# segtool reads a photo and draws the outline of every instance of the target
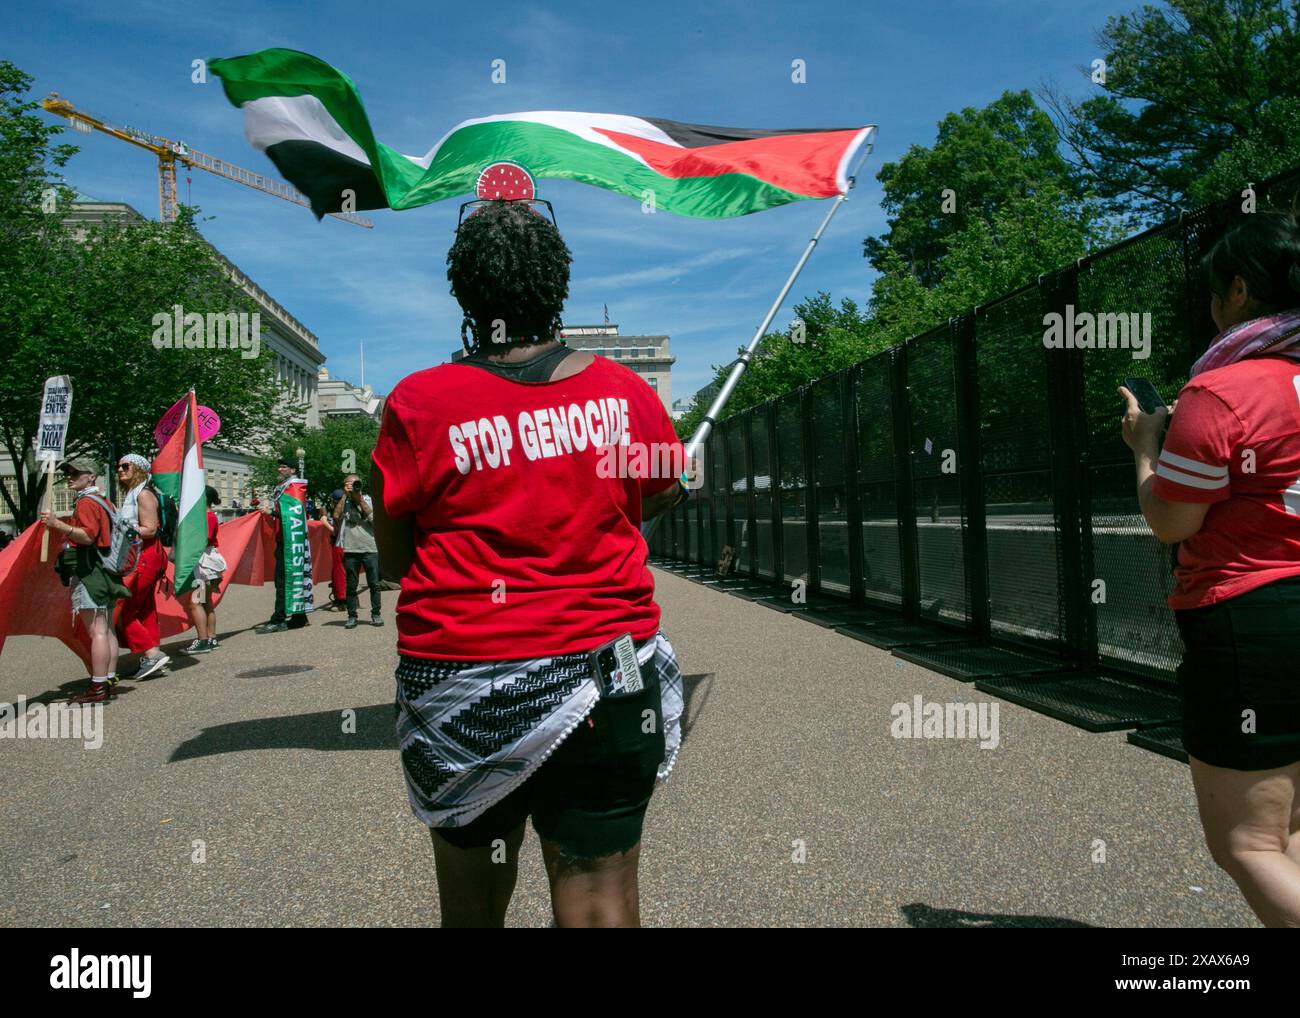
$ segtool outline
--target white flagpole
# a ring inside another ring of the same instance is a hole
[[[818,228],[808,242],[791,272],[747,346],[735,363],[696,431],[684,448],[688,465],[703,446],[751,360],[759,344],[827,227],[855,185],[857,175],[874,147],[876,128],[872,126],[864,142],[863,148],[850,173],[846,189],[837,196]],[[642,524],[643,535],[648,540],[663,513]]]

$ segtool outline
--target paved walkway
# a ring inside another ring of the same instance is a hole
[[[999,747],[982,751],[973,741],[894,739],[890,734],[892,704],[924,701],[996,701],[974,689],[822,628],[657,571],[665,631],[677,648],[688,688],[687,734],[677,770],[652,803],[642,854],[642,912],[646,925],[954,925],[1253,926],[1234,885],[1215,868],[1201,841],[1186,767],[1126,744],[1122,734],[1092,735],[1004,702],[999,704]],[[6,809],[0,833],[0,924],[19,925],[409,925],[437,923],[437,902],[428,835],[408,812],[393,736],[394,592],[383,595],[389,626],[344,631],[342,614],[318,612],[307,630],[259,637],[248,629],[269,614],[271,591],[238,588],[220,612],[223,647],[213,655],[178,662],[171,675],[135,685],[106,708],[104,746],[91,752],[67,740],[0,740]],[[78,685],[80,663],[52,640],[11,638],[0,661],[0,701],[57,695]],[[510,923],[546,926],[550,916],[539,852],[529,837]],[[344,711],[355,711],[356,734],[343,733]]]

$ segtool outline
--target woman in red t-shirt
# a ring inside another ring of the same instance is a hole
[[[1136,453],[1139,504],[1155,535],[1166,543],[1180,542],[1175,590],[1170,600],[1187,651],[1177,673],[1184,700],[1183,733],[1207,842],[1214,858],[1236,881],[1259,918],[1270,926],[1300,926],[1300,668],[1300,423],[1300,227],[1290,215],[1259,212],[1231,230],[1208,252],[1204,264],[1212,293],[1210,311],[1220,333],[1196,364],[1171,413],[1144,414],[1127,388],[1124,439]],[[1168,418],[1171,422],[1162,450],[1158,440]]]
[[[122,602],[118,625],[123,643],[140,656],[138,670],[128,677],[136,681],[159,674],[172,660],[161,650],[155,588],[166,577],[167,553],[158,536],[160,525],[160,506],[158,497],[150,485],[150,461],[139,454],[126,454],[116,466],[118,479],[124,493],[120,513],[136,530],[142,540],[135,568],[124,580],[132,595]]]
[[[572,258],[556,229],[525,202],[485,202],[462,223],[447,260],[452,291],[464,311],[465,360],[410,374],[389,395],[373,460],[375,529],[384,575],[399,580],[397,699],[401,757],[412,809],[432,831],[444,926],[501,926],[514,885],[525,820],[531,816],[541,841],[559,926],[639,924],[637,869],[643,820],[656,779],[668,776],[680,741],[681,677],[671,646],[662,634],[640,524],[681,498],[681,448],[661,401],[639,376],[615,362],[567,348],[557,338]]]

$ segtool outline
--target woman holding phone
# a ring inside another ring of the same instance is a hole
[[[1172,407],[1144,414],[1134,393],[1120,388],[1127,402],[1122,434],[1135,454],[1139,500],[1144,517],[1162,543],[1180,543],[1174,594],[1169,598],[1187,651],[1177,673],[1184,703],[1184,739],[1207,843],[1214,860],[1235,880],[1256,915],[1268,926],[1300,926],[1300,531],[1300,227],[1293,216],[1262,211],[1229,230],[1206,255],[1202,265],[1211,291],[1210,312],[1219,331]],[[1162,450],[1158,437],[1169,424]]]

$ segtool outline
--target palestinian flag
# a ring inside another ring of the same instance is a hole
[[[356,86],[346,75],[308,53],[276,48],[241,57],[210,60],[210,70],[221,78],[228,100],[245,111],[246,135],[255,147],[265,151],[282,175],[309,198],[317,217],[343,210],[345,189],[354,196],[348,211],[381,208],[406,209],[473,192],[484,169],[502,161],[523,165],[537,178],[573,180],[612,190],[673,213],[703,218],[740,216],[798,200],[831,197],[848,190],[850,166],[874,128],[754,129],[718,127],[615,114],[550,111],[503,114],[467,120],[452,129],[422,157],[403,155],[376,140]]]
[[[175,592],[179,595],[196,585],[195,568],[207,545],[207,521],[206,482],[198,424],[197,400],[194,391],[189,390],[183,422],[167,440],[152,465],[152,481],[159,491],[173,499],[178,507],[173,551]]]
[[[282,531],[281,554],[283,558],[285,604],[281,607],[285,615],[290,616],[311,610],[313,601],[313,585],[308,524],[306,510],[307,485],[304,480],[295,477],[289,479],[278,494],[278,508]]]

